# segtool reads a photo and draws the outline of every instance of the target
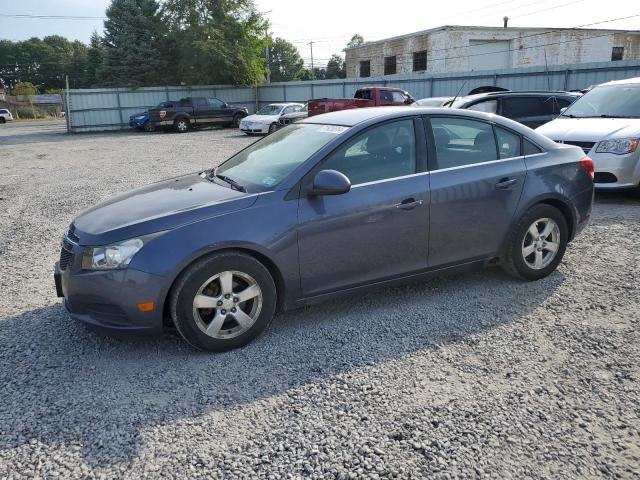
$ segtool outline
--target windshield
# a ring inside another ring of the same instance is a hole
[[[244,187],[248,192],[260,192],[274,189],[283,180],[314,153],[349,128],[345,127],[328,125],[308,124],[293,124],[271,134],[230,158],[216,170],[216,174],[226,176]]]
[[[277,115],[279,114],[282,107],[278,105],[268,105],[258,110],[255,114],[256,115]]]
[[[597,117],[610,118],[640,118],[640,84],[620,84],[616,85],[606,85],[597,87],[588,92],[573,103],[561,116],[573,118],[593,118]]]

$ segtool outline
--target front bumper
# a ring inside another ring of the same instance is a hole
[[[260,134],[264,133],[268,133],[269,125],[258,124],[254,124],[248,125],[241,122],[240,127],[239,127],[242,132],[247,133],[256,133]]]
[[[638,187],[640,183],[640,152],[635,152],[626,155],[622,155],[595,153],[595,148],[588,155],[593,159],[595,168],[595,178],[594,185],[596,189],[605,190],[624,190]]]
[[[54,279],[58,296],[64,298],[64,304],[71,317],[105,333],[118,333],[152,335],[161,334],[163,327],[163,305],[166,292],[166,281],[163,277],[128,268],[121,270],[88,272],[79,270],[75,261],[62,271],[58,261],[55,265]],[[154,302],[154,309],[149,312],[138,311],[137,304]]]

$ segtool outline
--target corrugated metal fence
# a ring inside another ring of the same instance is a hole
[[[353,78],[338,80],[272,83],[251,87],[216,86],[143,87],[138,89],[118,88],[96,89],[76,89],[68,91],[68,103],[69,127],[72,132],[110,130],[128,128],[129,115],[143,111],[161,102],[191,96],[217,97],[233,105],[246,106],[253,113],[257,107],[274,102],[304,102],[312,98],[337,97],[351,97],[362,85],[393,86],[409,91],[416,99],[435,96],[453,96],[459,92],[463,95],[478,86],[494,85],[514,90],[564,90],[579,89],[611,80],[640,76],[640,60],[557,66],[548,68],[533,67],[508,70],[435,75],[422,74],[414,75],[400,75],[378,78]]]

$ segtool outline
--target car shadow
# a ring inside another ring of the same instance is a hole
[[[417,352],[435,350],[451,343],[473,343],[473,335],[517,321],[541,305],[565,280],[558,271],[531,288],[531,284],[511,279],[495,269],[444,277],[306,308],[279,315],[264,335],[244,348],[219,354],[195,351],[174,334],[148,339],[116,339],[97,336],[70,319],[59,303],[0,320],[0,375],[3,387],[0,417],[0,452],[30,442],[77,445],[89,465],[96,467],[130,461],[136,456],[141,443],[141,431],[148,427],[163,425],[215,411],[223,412],[232,408],[281,394],[293,388],[323,381],[335,375],[369,365],[378,365]],[[21,339],[8,345],[7,338]]]

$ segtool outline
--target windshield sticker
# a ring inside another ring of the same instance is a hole
[[[274,177],[270,176],[262,179],[262,184],[267,187],[270,187],[276,184],[277,183],[277,179]]]
[[[348,127],[331,125],[325,125],[317,131],[321,132],[332,133],[337,135],[338,134],[342,133],[347,130],[348,130]]]

